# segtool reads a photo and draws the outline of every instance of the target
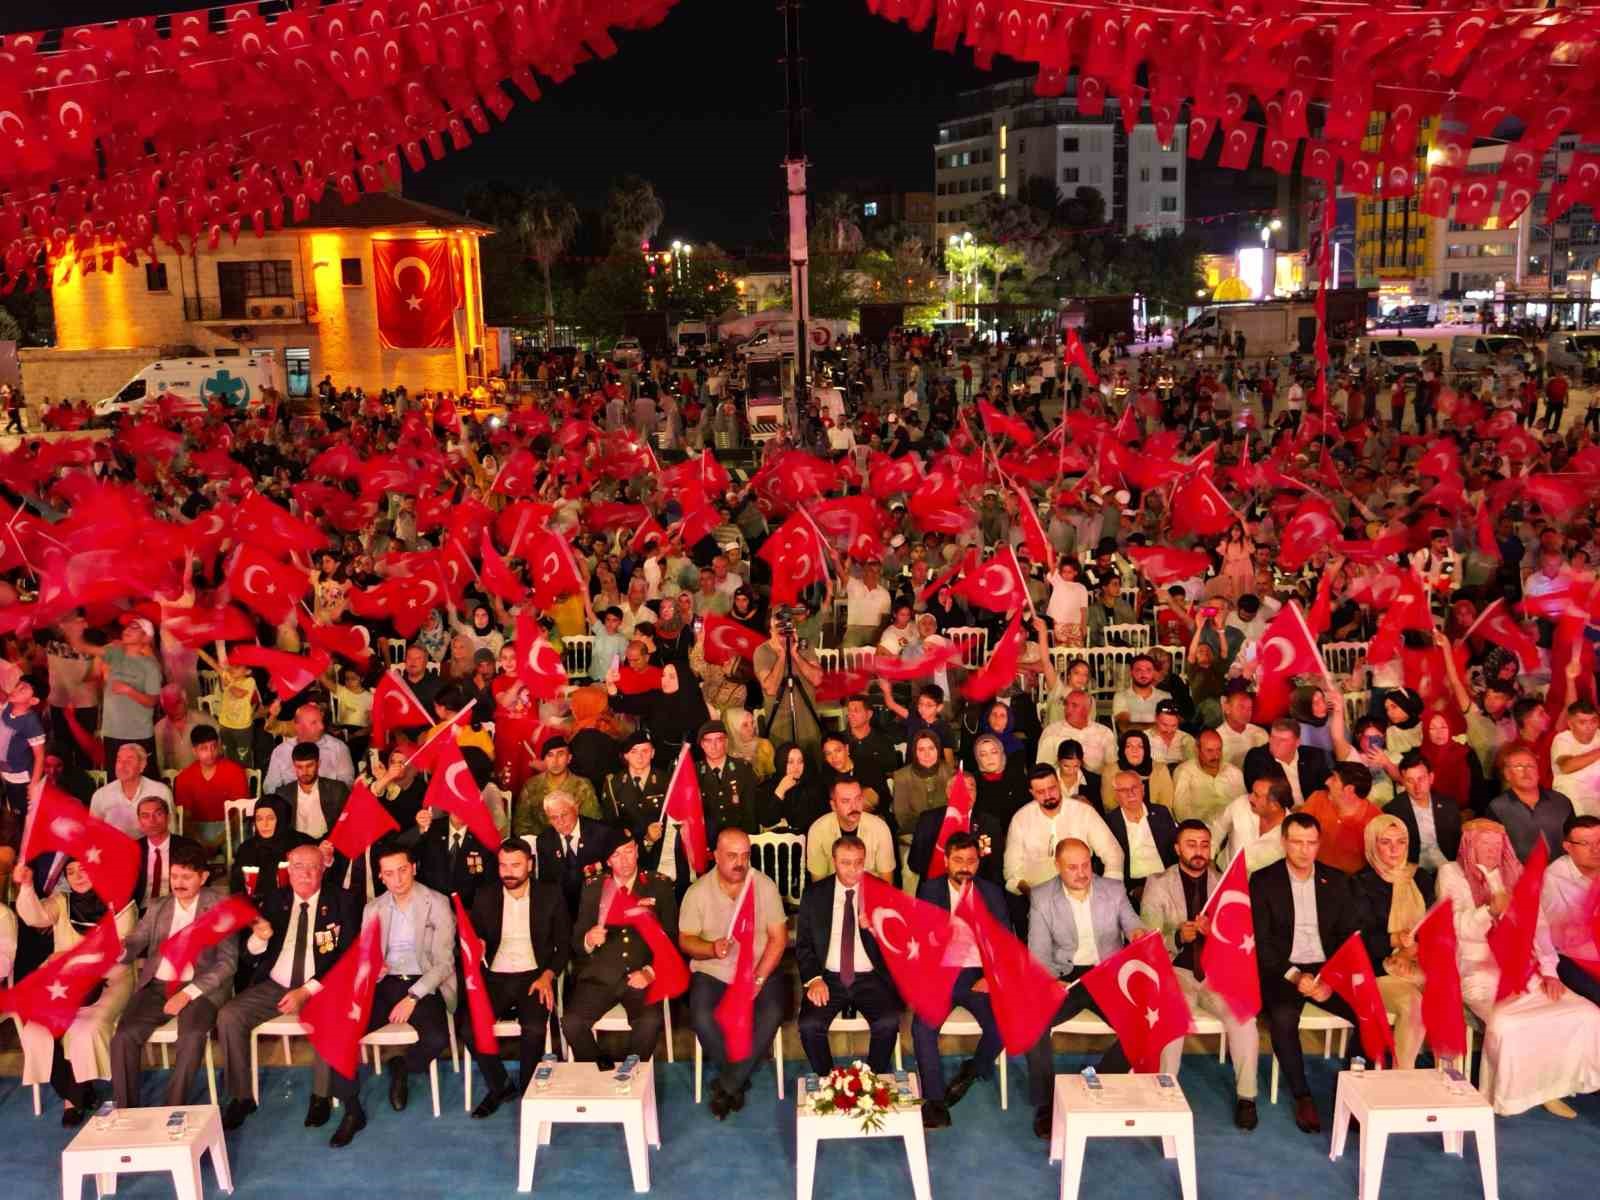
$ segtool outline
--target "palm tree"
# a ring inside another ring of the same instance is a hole
[[[615,249],[635,251],[657,233],[664,220],[664,208],[652,183],[634,175],[626,175],[613,184],[609,193],[606,214],[606,226],[611,233]]]
[[[863,248],[863,234],[856,220],[856,206],[849,196],[839,193],[833,193],[823,197],[813,210],[811,221],[813,241],[825,252],[852,254]]]
[[[580,215],[573,202],[552,188],[542,188],[524,195],[515,218],[515,231],[526,253],[540,265],[543,274],[545,305],[546,345],[554,345],[555,323],[551,277],[552,264],[569,246],[580,224]]]

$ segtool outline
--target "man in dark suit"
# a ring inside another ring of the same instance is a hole
[[[223,1007],[217,1019],[218,1038],[223,1051],[225,1089],[230,1097],[223,1114],[224,1129],[236,1129],[256,1110],[249,1049],[250,1033],[258,1025],[278,1015],[294,1015],[321,986],[318,980],[332,968],[360,931],[363,906],[357,897],[328,881],[320,850],[304,843],[287,852],[290,888],[271,891],[243,949],[252,964],[251,983]],[[310,1128],[325,1124],[331,1112],[329,1067],[318,1054],[314,1061],[313,1088],[305,1123]]]
[[[1300,805],[1316,791],[1324,787],[1331,770],[1331,759],[1326,752],[1318,748],[1300,745],[1298,723],[1291,719],[1284,718],[1276,721],[1270,727],[1267,744],[1250,749],[1245,756],[1242,770],[1246,789],[1250,789],[1256,779],[1275,763],[1283,770],[1291,785],[1295,806]]]
[[[578,957],[573,980],[566,995],[563,1029],[576,1061],[596,1061],[601,1058],[593,1026],[613,1005],[621,1004],[629,1020],[628,1052],[646,1060],[654,1055],[663,1024],[661,1004],[645,1000],[655,977],[654,952],[644,936],[632,927],[605,924],[607,912],[614,906],[647,908],[671,944],[676,944],[678,920],[673,880],[639,869],[640,849],[630,830],[624,830],[607,860],[608,872],[589,879],[583,887],[577,919],[573,927],[574,950]]]
[[[201,848],[193,839],[169,833],[170,807],[163,797],[152,795],[143,798],[138,804],[136,815],[142,837],[138,839],[140,870],[131,896],[142,912],[150,900],[169,894],[168,871],[174,852],[180,847]]]
[[[952,1006],[968,1009],[983,1031],[972,1057],[965,1061],[947,1089],[939,1056],[939,1026],[927,1024],[919,1016],[912,1021],[912,1037],[924,1099],[922,1120],[925,1128],[938,1128],[950,1125],[949,1108],[961,1100],[977,1078],[989,1078],[1003,1046],[990,999],[990,989],[975,945],[970,947],[952,991]],[[922,880],[917,898],[954,912],[969,886],[977,889],[977,900],[984,904],[995,921],[1009,931],[1011,927],[1003,889],[977,876],[980,858],[978,838],[970,832],[954,833],[945,846],[947,869],[946,877]]]
[[[1006,831],[1005,825],[992,813],[973,811],[970,818],[972,833],[979,838],[980,858],[977,877],[1003,889],[1004,885],[1003,865]],[[906,862],[907,869],[920,879],[927,874],[944,820],[946,809],[934,808],[920,815],[914,828]]]
[[[348,796],[351,785],[320,776],[320,751],[316,742],[299,742],[292,748],[291,759],[295,780],[279,787],[275,794],[286,800],[295,819],[296,831],[326,843],[328,832],[336,823]]]
[[[806,888],[796,918],[795,962],[804,989],[797,1022],[800,1040],[813,1072],[822,1075],[834,1069],[827,1031],[835,1016],[860,1014],[870,1026],[868,1065],[876,1072],[890,1072],[903,1008],[875,938],[862,921],[862,877],[865,872],[866,846],[858,834],[842,833],[832,846],[834,873]]]
[[[520,1088],[512,1084],[499,1055],[486,1055],[474,1049],[472,1053],[489,1089],[485,1100],[473,1110],[473,1118],[488,1118],[505,1102],[516,1098],[531,1082],[534,1067],[544,1047],[550,1016],[555,1010],[554,981],[564,972],[570,955],[571,921],[559,887],[554,881],[531,881],[532,863],[526,844],[518,837],[503,842],[496,857],[500,884],[479,889],[469,916],[484,945],[484,987],[497,1020],[515,1015],[520,1025]]]
[[[491,877],[495,861],[495,850],[484,845],[458,817],[452,814],[445,819],[436,818],[431,809],[425,807],[418,812],[413,828],[398,836],[396,841],[413,845],[417,859],[419,880],[429,887],[446,895],[460,895],[463,906],[470,910],[480,886]]]
[[[580,816],[576,802],[564,792],[550,792],[543,800],[543,810],[550,825],[537,835],[535,846],[536,875],[539,880],[558,883],[566,903],[569,922],[576,917],[582,887],[586,874],[598,871],[608,858],[618,839],[616,831],[604,822]]]
[[[1256,870],[1249,881],[1264,1013],[1268,1023],[1272,1047],[1295,1100],[1295,1122],[1303,1132],[1316,1133],[1322,1128],[1306,1077],[1299,1033],[1300,1010],[1310,1001],[1356,1025],[1356,1017],[1348,1005],[1315,977],[1325,961],[1359,926],[1358,906],[1344,874],[1316,860],[1322,832],[1314,816],[1294,811],[1284,818],[1282,829],[1285,858]],[[1359,1025],[1355,1036],[1359,1053]]]
[[[1430,870],[1437,870],[1443,861],[1455,862],[1461,839],[1460,797],[1439,797],[1432,793],[1433,773],[1419,751],[1411,750],[1402,757],[1399,767],[1406,794],[1397,795],[1384,809],[1384,813],[1397,817],[1406,825],[1409,836],[1408,856],[1413,865],[1420,862],[1425,841],[1437,850],[1437,859],[1430,853],[1430,861],[1423,865]]]
[[[197,846],[175,849],[169,868],[169,894],[152,901],[134,931],[124,941],[120,971],[142,959],[133,996],[124,1010],[110,1046],[115,1104],[120,1108],[140,1107],[141,1056],[148,1037],[175,1016],[179,1024],[174,1067],[165,1096],[166,1106],[184,1105],[219,1010],[224,1006],[236,970],[238,943],[232,936],[206,948],[181,975],[175,975],[159,951],[168,937],[197,922],[227,897],[204,886],[210,873],[206,853]],[[169,995],[169,981],[184,985]]]
[[[1122,850],[1124,863],[1124,881],[1131,905],[1138,908],[1146,879],[1157,875],[1177,862],[1175,846],[1177,823],[1165,805],[1145,803],[1143,782],[1134,772],[1118,771],[1112,781],[1117,805],[1105,818],[1107,826]]]

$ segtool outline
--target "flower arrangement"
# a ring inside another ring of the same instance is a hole
[[[858,1118],[863,1132],[881,1130],[886,1115],[898,1108],[914,1105],[921,1102],[908,1095],[901,1097],[892,1076],[876,1074],[864,1062],[857,1060],[847,1067],[836,1068],[821,1078],[819,1089],[809,1094],[812,1111],[820,1115],[844,1115]]]

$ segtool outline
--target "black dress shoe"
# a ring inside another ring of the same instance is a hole
[[[1041,1139],[1049,1139],[1051,1135],[1052,1117],[1051,1109],[1048,1105],[1036,1107],[1033,1122],[1033,1130],[1036,1136]]]
[[[1295,1123],[1300,1130],[1307,1133],[1320,1133],[1322,1128],[1314,1102],[1310,1096],[1305,1096],[1295,1099]]]
[[[82,1125],[88,1114],[88,1108],[82,1105],[64,1107],[60,1124],[65,1128],[76,1128]]]
[[[708,1104],[709,1111],[720,1121],[725,1120],[731,1111],[729,1097],[719,1089],[714,1089]]]
[[[929,1130],[949,1127],[951,1123],[951,1118],[946,1104],[939,1101],[926,1101],[922,1107],[922,1123],[925,1130]]]
[[[963,1062],[956,1075],[945,1090],[944,1103],[946,1107],[952,1107],[959,1103],[979,1076],[974,1060],[969,1059]]]
[[[364,1129],[367,1123],[364,1111],[359,1101],[352,1100],[347,1106],[345,1115],[329,1143],[331,1148],[341,1148],[350,1144],[357,1133]]]
[[[391,1076],[389,1091],[389,1098],[392,1108],[398,1112],[405,1110],[408,1100],[408,1075],[402,1059],[394,1059],[388,1064]]]
[[[331,1116],[331,1098],[313,1095],[310,1100],[304,1122],[305,1127],[316,1128],[325,1125]]]
[[[1256,1102],[1252,1099],[1238,1098],[1235,1105],[1234,1122],[1237,1128],[1246,1131],[1254,1130],[1258,1123],[1257,1109]]]
[[[234,1099],[229,1101],[222,1114],[222,1125],[225,1130],[237,1130],[249,1116],[257,1110],[257,1105],[253,1100],[241,1099]]]
[[[502,1104],[515,1100],[519,1094],[514,1084],[508,1080],[503,1087],[490,1093],[471,1113],[473,1119],[484,1119],[494,1114]]]

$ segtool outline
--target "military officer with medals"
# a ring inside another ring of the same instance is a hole
[[[577,1061],[598,1061],[601,1056],[592,1025],[617,1003],[622,1005],[630,1024],[626,1052],[647,1059],[654,1054],[664,1021],[660,1004],[646,1002],[646,993],[655,978],[654,954],[644,934],[635,928],[606,924],[606,916],[616,905],[647,908],[665,933],[668,948],[677,938],[677,907],[672,880],[640,868],[640,845],[627,830],[610,854],[604,871],[595,872],[584,884],[573,929],[575,973],[566,995],[562,1030]]]
[[[622,743],[624,769],[605,777],[601,799],[602,818],[619,830],[627,829],[638,844],[640,861],[645,867],[655,868],[663,851],[664,833],[661,816],[671,775],[653,768],[654,746],[644,732],[635,732]]]
[[[777,823],[777,813],[765,811],[771,806],[761,800],[756,777],[750,764],[727,755],[727,733],[720,722],[706,721],[699,730],[698,739],[703,758],[698,767],[698,781],[704,810],[708,841],[712,847],[722,829],[737,828],[752,836]]]

